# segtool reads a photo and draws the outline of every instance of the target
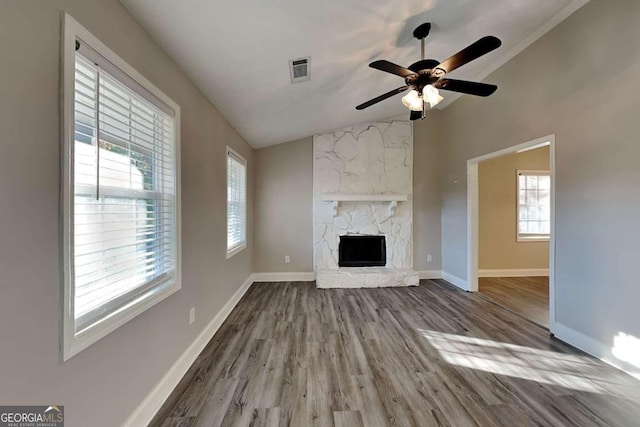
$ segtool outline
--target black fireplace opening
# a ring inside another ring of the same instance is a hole
[[[384,235],[345,235],[340,236],[339,249],[339,267],[355,267],[382,266],[386,266],[386,243]]]

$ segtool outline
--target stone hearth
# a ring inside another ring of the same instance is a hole
[[[411,269],[401,269],[381,267],[340,267],[337,269],[321,269],[316,271],[316,286],[319,288],[367,288],[390,287],[415,286],[419,285],[419,278],[417,272]]]

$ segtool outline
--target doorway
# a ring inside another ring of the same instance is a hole
[[[475,292],[521,316],[553,331],[555,320],[554,248],[555,244],[554,222],[555,144],[554,134],[472,159],[467,161],[468,179],[468,263],[469,290]]]

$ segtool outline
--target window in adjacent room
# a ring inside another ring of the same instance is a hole
[[[67,359],[180,288],[178,147],[179,107],[67,15],[65,33],[65,125],[64,258],[65,273],[64,326],[64,359]]]
[[[551,180],[549,171],[533,171],[517,170],[518,188],[518,210],[517,214],[518,222],[518,230],[517,239],[519,242],[528,241],[544,241],[549,240],[550,232],[550,207]]]
[[[227,259],[246,248],[246,204],[247,190],[246,185],[247,175],[246,170],[247,164],[246,160],[231,148],[227,147]]]

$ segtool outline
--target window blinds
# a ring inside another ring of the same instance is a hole
[[[232,151],[227,149],[227,251],[228,253],[241,248],[246,244],[246,161]]]
[[[551,184],[550,177],[548,172],[539,172],[527,171],[518,173],[518,233],[525,236],[529,235],[540,236],[548,235],[550,232],[550,196]]]
[[[76,51],[73,174],[73,260],[75,333],[80,332],[115,311],[155,288],[176,280],[177,239],[176,234],[176,149],[173,111],[88,47]]]

